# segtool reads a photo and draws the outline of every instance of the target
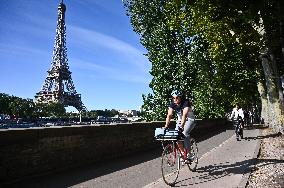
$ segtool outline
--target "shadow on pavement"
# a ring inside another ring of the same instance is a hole
[[[90,166],[85,166],[78,168],[69,169],[68,171],[59,172],[44,176],[36,177],[28,179],[23,180],[18,182],[11,183],[4,185],[0,184],[2,188],[6,186],[10,188],[19,187],[24,188],[22,187],[33,188],[62,188],[69,187],[73,185],[93,179],[107,174],[114,172],[148,161],[156,158],[161,156],[161,149],[153,149],[146,152],[140,152],[121,158],[117,159],[89,165]]]
[[[259,139],[270,138],[274,138],[279,137],[283,134],[280,132],[276,133],[271,133],[266,135],[262,135],[255,137],[244,137],[245,140],[254,140]],[[266,127],[261,128],[263,127],[257,127],[254,129],[264,129],[269,127],[264,126]],[[253,128],[248,129],[250,130]]]
[[[250,159],[239,162],[237,162],[233,164],[229,164],[229,162],[222,163],[205,166],[198,168],[196,171],[198,174],[193,175],[193,177],[182,180],[176,183],[180,185],[178,185],[174,186],[177,187],[190,186],[203,183],[208,182],[225,177],[225,176],[229,176],[232,174],[242,174],[249,173],[253,170],[256,170],[254,166],[257,160],[261,167],[270,164],[283,163],[284,161],[284,160],[270,159]]]
[[[281,136],[281,133],[273,133],[275,134],[261,135],[263,136],[251,137],[244,137],[245,140],[253,140],[260,139],[269,138],[273,138]]]

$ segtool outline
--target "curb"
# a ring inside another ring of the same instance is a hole
[[[256,163],[258,155],[260,151],[260,147],[261,139],[259,139],[256,146],[254,153],[252,157],[253,157],[253,159],[250,165],[250,169],[251,169],[250,171],[244,174],[243,175],[241,181],[237,187],[238,188],[245,188],[248,182],[249,178]],[[260,129],[259,132],[258,134],[260,134]]]

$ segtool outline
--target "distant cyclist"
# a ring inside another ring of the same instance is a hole
[[[230,118],[233,120],[237,120],[240,116],[243,120],[244,118],[244,112],[242,108],[241,108],[239,104],[235,104],[237,105],[233,108]]]
[[[175,90],[171,93],[172,97],[172,101],[169,105],[168,112],[166,120],[165,128],[168,128],[169,124],[174,113],[175,111],[177,114],[178,118],[176,126],[176,130],[181,130],[182,132],[185,136],[184,142],[184,146],[185,150],[184,151],[190,160],[190,155],[188,155],[190,150],[190,133],[195,126],[196,125],[194,111],[193,113],[192,105],[190,100],[185,98],[182,93],[178,90]],[[184,147],[180,146],[178,147],[182,148]]]
[[[243,135],[244,121],[244,113],[242,108],[237,104],[236,104],[235,108],[233,108],[230,118],[232,119],[236,127],[236,132],[237,138],[238,140],[238,137],[239,133],[242,139]],[[237,133],[238,129],[239,128],[240,128],[240,134],[238,131]],[[237,126],[237,125],[239,126],[241,127],[238,127]]]

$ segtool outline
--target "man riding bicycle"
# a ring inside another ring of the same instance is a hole
[[[169,105],[166,121],[165,128],[168,128],[169,124],[174,113],[175,111],[177,114],[178,118],[176,126],[176,130],[180,130],[184,135],[185,136],[184,141],[184,149],[181,150],[187,155],[183,156],[187,156],[187,160],[184,162],[190,162],[191,158],[189,151],[190,151],[190,133],[191,131],[195,126],[196,125],[194,112],[193,112],[190,100],[185,98],[180,91],[176,90],[171,93],[172,97],[172,101]],[[182,144],[178,147],[183,148]]]
[[[237,140],[239,135],[240,135],[242,139],[243,137],[243,131],[242,133],[244,126],[244,113],[241,107],[237,104],[236,105],[235,109],[234,107],[232,113],[230,117],[234,123],[234,124],[236,127],[236,132]]]

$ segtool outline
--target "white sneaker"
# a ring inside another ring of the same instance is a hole
[[[181,157],[180,158],[180,162],[182,166],[185,164],[185,160]]]

